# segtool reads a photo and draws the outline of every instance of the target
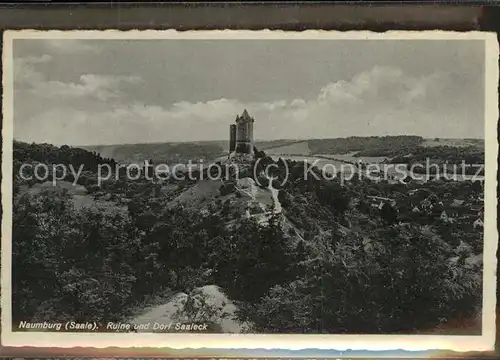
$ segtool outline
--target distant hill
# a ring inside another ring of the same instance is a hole
[[[90,151],[94,151],[100,154],[104,157],[108,157],[122,162],[137,163],[141,163],[148,159],[151,159],[156,162],[179,163],[184,163],[190,160],[195,163],[200,160],[207,161],[214,160],[222,156],[226,155],[229,149],[229,141],[222,141],[178,142],[131,144],[103,145],[96,145],[80,146],[80,148]],[[291,144],[297,143],[297,140],[291,140],[286,140],[256,141],[255,146],[262,150],[277,148]]]
[[[392,157],[401,156],[412,153],[417,149],[423,147],[457,147],[464,148],[469,147],[482,151],[484,147],[484,140],[478,139],[427,139],[417,136],[389,136],[379,137],[374,136],[370,137],[355,137],[324,139],[310,139],[306,140],[286,139],[280,139],[268,141],[256,141],[255,146],[260,150],[264,150],[271,155],[288,155],[343,154],[356,153],[356,156],[381,157]],[[201,160],[205,162],[213,161],[228,154],[229,141],[220,141],[180,142],[109,145],[81,146],[81,148],[98,153],[103,157],[112,158],[120,162],[141,163],[150,159],[157,163],[187,163],[188,161],[197,162]]]
[[[484,139],[451,139],[443,138],[445,139],[436,138],[434,139],[425,139],[421,145],[421,146],[428,147],[444,146],[457,147],[468,147],[470,146],[479,148],[484,149]]]
[[[142,163],[146,160],[152,159],[155,163],[187,163],[188,161],[197,162],[201,160],[206,161],[210,161],[224,154],[226,148],[228,148],[228,141],[208,141],[204,142],[163,143],[130,144],[112,145],[82,146],[81,148],[91,151],[95,151],[105,157],[111,157],[120,162],[135,163]]]
[[[299,142],[295,142],[291,144],[285,144],[281,146],[264,149],[268,155],[308,155],[312,153],[309,147],[309,141],[301,141]]]

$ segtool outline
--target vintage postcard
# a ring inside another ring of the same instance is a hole
[[[5,31],[3,40],[2,267],[2,344],[7,346],[104,347],[237,348],[411,350],[446,349],[460,351],[493,349],[495,334],[497,221],[497,196],[498,44],[494,33],[423,32],[233,31],[25,31]]]

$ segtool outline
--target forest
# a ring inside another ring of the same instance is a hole
[[[96,191],[93,179],[96,164],[115,161],[78,148],[15,143],[14,164],[28,161],[50,163],[58,161],[84,165],[88,175],[83,185],[95,191],[112,194],[123,202],[126,212],[95,207],[75,207],[67,190],[55,187],[32,194],[21,190],[34,184],[25,184],[14,172],[16,192],[13,208],[12,272],[13,321],[120,321],[149,297],[167,291],[189,291],[205,284],[217,284],[238,307],[238,319],[251,324],[250,331],[260,333],[403,333],[424,332],[458,318],[475,317],[481,306],[481,264],[468,262],[468,258],[482,253],[482,233],[478,232],[466,241],[442,236],[437,223],[437,213],[425,223],[401,223],[398,219],[401,214],[387,207],[374,209],[365,203],[367,190],[380,194],[388,191],[387,185],[374,185],[363,179],[343,187],[337,180],[303,179],[299,162],[287,161],[292,178],[280,189],[279,198],[284,213],[271,216],[266,227],[237,213],[240,198],[234,186],[222,183],[219,194],[206,204],[206,211],[180,204],[173,205],[172,200],[197,182],[173,183],[174,191],[164,196],[153,190],[157,185],[144,180],[111,180]]]

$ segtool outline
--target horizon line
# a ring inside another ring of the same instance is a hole
[[[432,140],[436,139],[443,140],[474,140],[485,141],[485,138],[477,137],[465,137],[461,138],[457,137],[452,137],[448,138],[442,137],[426,137],[418,135],[374,135],[362,136],[353,135],[344,137],[310,138],[294,138],[258,139],[253,141],[254,143],[261,142],[284,141],[298,142],[316,140],[333,140],[355,138],[375,138],[398,137],[419,137],[425,140]],[[40,144],[48,144],[60,147],[66,145],[72,147],[86,147],[109,146],[138,145],[174,144],[201,143],[212,143],[229,142],[229,139],[225,140],[221,139],[217,140],[197,140],[175,141],[164,141],[146,142],[124,143],[91,144],[80,144],[76,145],[64,144],[58,145],[48,142],[41,142],[22,140],[13,138],[13,141],[21,142],[31,144],[31,143]]]

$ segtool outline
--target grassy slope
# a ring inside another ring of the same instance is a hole
[[[72,197],[73,204],[77,210],[84,207],[98,207],[109,211],[118,210],[126,212],[127,208],[112,201],[100,200],[96,200],[93,196],[88,194],[84,186],[80,185],[73,185],[72,183],[65,181],[60,181],[56,184],[56,188],[61,189],[66,189]],[[55,189],[52,182],[47,182],[43,183],[38,183],[29,188],[24,186],[22,187],[18,196],[22,196],[24,194],[35,195],[45,190]]]

